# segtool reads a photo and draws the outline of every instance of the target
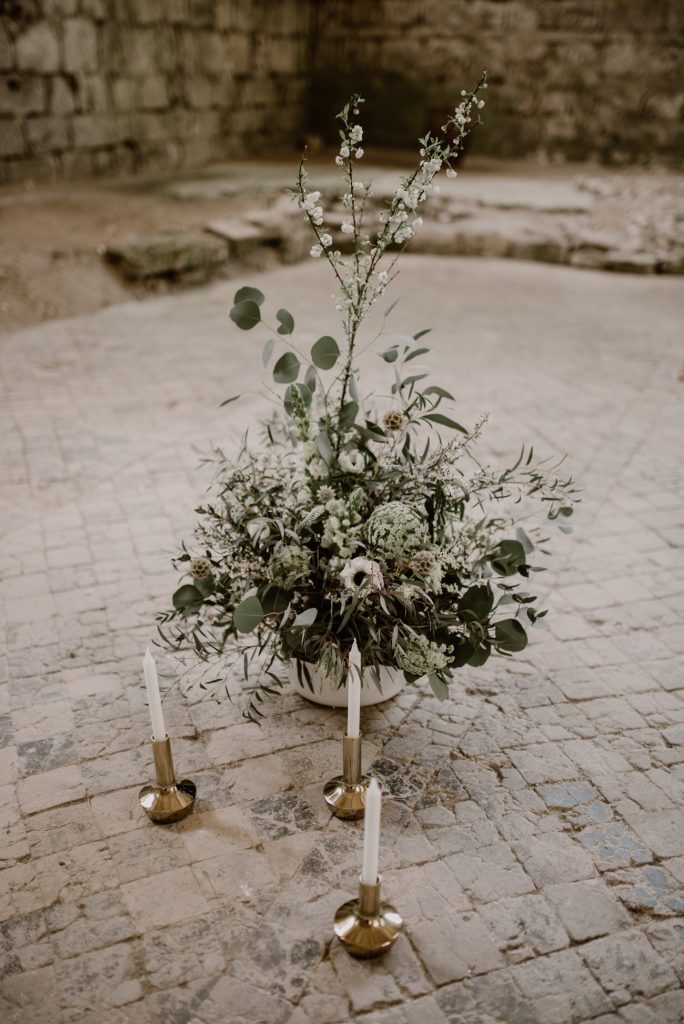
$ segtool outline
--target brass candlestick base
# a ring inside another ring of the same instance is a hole
[[[188,815],[193,810],[196,794],[196,786],[192,781],[185,779],[176,783],[170,741],[167,735],[164,740],[152,740],[156,779],[156,785],[149,784],[142,787],[139,794],[139,801],[145,812],[152,821],[164,824],[176,822]]]
[[[380,901],[381,877],[372,887],[360,881],[358,899],[349,901],[338,908],[334,920],[334,930],[336,935],[350,954],[360,958],[373,958],[385,954],[395,942],[403,926],[403,919],[392,905]]]
[[[347,820],[355,820],[364,816],[368,777],[361,775],[361,737],[351,738],[345,734],[342,741],[343,747],[343,774],[333,778],[326,783],[323,790],[324,798],[328,806],[337,817]]]

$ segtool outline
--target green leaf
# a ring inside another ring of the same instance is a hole
[[[422,337],[429,333],[433,330],[429,328],[427,329],[423,329],[417,332],[413,336],[414,340],[418,341]]]
[[[468,660],[467,664],[473,667],[480,667],[486,663],[491,653],[491,644],[485,643],[480,647],[476,648],[474,652]]]
[[[283,403],[286,411],[288,415],[292,415],[293,411],[293,393],[296,389],[308,410],[312,402],[312,394],[310,389],[305,384],[297,383],[288,386],[284,394]]]
[[[351,427],[354,423],[359,407],[355,401],[349,401],[341,408],[339,416],[339,425],[341,429]]]
[[[471,587],[460,597],[458,604],[458,608],[459,612],[469,619],[474,619],[478,621],[485,621],[492,609],[494,600],[494,596],[489,584],[479,584]]]
[[[285,611],[289,605],[290,601],[290,596],[287,591],[272,584],[268,584],[259,590],[257,595],[263,611],[264,615],[271,614],[279,614]]]
[[[235,401],[241,396],[239,395],[235,395],[221,402],[219,407],[223,407],[226,406]]]
[[[244,599],[237,607],[234,612],[233,619],[236,629],[241,633],[250,633],[258,626],[264,617],[264,612],[259,599],[253,595]]]
[[[385,318],[389,316],[400,300],[400,296],[392,302],[385,312],[384,315]]]
[[[527,646],[528,640],[527,635],[524,628],[517,619],[506,619],[495,622],[495,640],[497,647],[501,650],[512,653],[521,651]]]
[[[311,350],[311,357],[315,366],[323,370],[327,370],[333,367],[340,354],[340,350],[336,340],[329,336],[324,336],[314,343]]]
[[[435,673],[428,673],[428,680],[434,694],[437,699],[442,700],[446,699],[449,695],[449,689],[446,683],[445,683]]]
[[[203,598],[202,593],[192,584],[187,584],[180,587],[173,595],[172,601],[174,607],[178,610],[184,610],[201,605]]]
[[[461,432],[467,435],[468,433],[467,429],[455,421],[444,415],[439,413],[429,413],[420,418],[422,419],[439,424]]]
[[[304,382],[312,394],[315,389],[317,379],[315,370],[314,366],[309,366],[306,372]]]
[[[318,612],[318,608],[308,608],[298,614],[292,624],[292,628],[305,628],[311,626],[316,620]]]
[[[234,300],[234,305],[244,301],[251,301],[260,306],[265,300],[264,294],[258,289],[247,286],[241,288],[235,293]]]
[[[296,380],[300,369],[300,364],[296,355],[291,352],[287,352],[279,358],[274,367],[273,372],[273,378],[278,383],[290,383]]]
[[[413,350],[405,357],[405,362],[409,361],[417,357],[430,351],[430,349],[424,347],[420,347]]]
[[[501,575],[506,576],[513,575],[526,565],[526,554],[525,549],[520,541],[510,539],[499,542],[488,558],[494,570]]]
[[[455,397],[449,392],[440,386],[432,385],[423,390],[423,396],[433,394],[437,395],[441,398],[447,399],[453,401]]]
[[[278,334],[283,335],[289,335],[293,332],[295,324],[294,319],[288,311],[284,309],[277,310],[276,316],[280,324],[277,330]]]
[[[275,345],[274,339],[269,339],[265,344],[262,353],[262,363],[265,368],[268,365]]]
[[[388,363],[392,363],[396,361],[398,357],[398,350],[397,346],[393,346],[384,352],[380,354],[384,361]]]
[[[331,464],[334,458],[334,451],[327,431],[321,430],[317,437],[316,442],[321,456],[327,465]]]
[[[237,326],[243,330],[249,330],[256,326],[261,321],[260,310],[258,305],[253,300],[242,300],[233,306],[230,312],[230,317]]]

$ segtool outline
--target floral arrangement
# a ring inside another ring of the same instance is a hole
[[[356,357],[363,348],[358,331],[394,277],[398,256],[422,224],[418,208],[437,192],[440,172],[455,176],[454,164],[467,134],[480,120],[486,76],[472,92],[466,92],[439,134],[421,138],[419,162],[384,205],[376,225],[366,227],[373,188],[358,177],[364,131],[358,120],[363,97],[354,95],[340,113],[340,148],[335,160],[344,175],[339,249],[327,224],[321,193],[311,188],[303,157],[293,195],[315,236],[310,256],[327,260],[338,285],[336,307],[342,321],[343,345],[330,336],[320,337],[307,354],[299,349],[293,314],[281,308],[270,323],[262,292],[242,287],[235,296],[230,319],[243,331],[269,330],[262,360],[284,392],[256,447],[246,435],[235,459],[214,450],[215,482],[190,546],[184,546],[176,563],[188,577],[173,596],[173,609],[161,617],[160,632],[173,651],[190,651],[203,666],[198,685],[219,699],[228,693],[228,682],[237,665],[250,683],[246,717],[256,721],[263,713],[264,694],[278,692],[284,681],[278,667],[296,662],[300,678],[310,683],[314,666],[343,685],[353,641],[359,645],[365,680],[380,684],[380,666],[396,667],[413,680],[425,677],[437,697],[446,698],[453,673],[463,666],[482,666],[494,651],[507,657],[527,646],[527,629],[546,614],[524,584],[539,568],[529,563],[534,544],[543,543],[539,527],[525,532],[517,521],[534,500],[562,529],[576,499],[571,479],[557,476],[557,466],[537,461],[526,447],[511,467],[493,470],[480,465],[473,451],[485,419],[469,431],[444,411],[454,397],[414,362],[427,353],[424,329],[378,350],[392,379],[387,394],[374,397],[363,392]],[[378,347],[391,306],[372,344]],[[444,443],[442,430],[454,432]]]

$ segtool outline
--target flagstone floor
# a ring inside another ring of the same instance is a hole
[[[335,1024],[353,1020],[367,1024],[675,1024],[684,1018],[684,484],[683,289],[680,280],[624,277],[529,263],[412,257],[405,260],[393,329],[409,333],[430,326],[436,378],[456,389],[460,421],[491,411],[483,452],[494,463],[532,439],[541,454],[565,452],[586,494],[573,537],[560,537],[542,584],[549,599],[549,627],[520,658],[462,672],[445,704],[418,687],[363,715],[366,760],[386,787],[381,862],[386,891],[406,919],[406,932],[386,959],[373,964],[353,962],[331,936],[332,913],[354,891],[361,858],[362,828],[330,818],[321,799],[321,783],[337,770],[343,716],[287,694],[272,707],[261,729],[242,720],[239,706],[189,703],[174,688],[165,701],[177,767],[197,782],[200,801],[191,819],[167,828],[150,825],[137,806],[136,791],[150,775],[149,727],[141,675],[141,656],[176,581],[168,559],[189,527],[207,477],[196,470],[197,449],[237,439],[261,401],[250,396],[222,410],[218,402],[261,379],[257,333],[236,334],[227,316],[235,286],[257,282],[276,307],[286,305],[304,327],[303,342],[334,331],[325,267],[308,265],[30,329],[0,338],[0,419],[2,442],[0,623],[6,635],[0,670],[0,1017],[9,1024],[168,1024]],[[375,357],[367,365],[377,380],[384,365]]]

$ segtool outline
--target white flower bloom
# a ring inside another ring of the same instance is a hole
[[[340,156],[345,159],[349,157],[350,155],[350,150],[348,146],[345,145],[341,147],[340,152]]]
[[[312,246],[310,250],[310,256],[317,258],[321,257],[323,250],[321,246],[316,244],[317,245]]]
[[[329,247],[332,243],[333,240],[330,234],[325,233],[321,235],[320,240],[321,245],[325,247]]]
[[[342,166],[344,162],[341,156],[337,155],[335,158],[335,162],[338,166]]]
[[[362,182],[358,180],[353,182],[353,192],[357,194],[362,195],[365,191],[365,186]]]
[[[364,154],[364,150],[362,148],[358,148],[355,152],[355,156],[357,160],[362,158]]]
[[[351,473],[359,473],[363,471],[364,467],[364,459],[361,452],[353,450],[349,452],[341,452],[338,458],[339,465],[343,471]]]
[[[364,586],[370,589],[380,590],[385,586],[379,564],[365,557],[359,556],[346,563],[340,574],[343,584],[348,591],[353,591]]]
[[[363,129],[361,125],[356,125],[351,128],[349,135],[351,142],[360,142],[363,137]]]
[[[312,209],[317,203],[321,195],[320,191],[315,191],[308,194],[303,201],[303,205],[305,209]]]
[[[352,223],[348,221],[344,221],[341,226],[341,231],[346,234],[354,234],[354,228]]]
[[[412,228],[416,229],[420,228],[423,224],[423,221],[421,217],[416,217],[412,223]]]
[[[446,172],[446,176],[449,178],[456,178],[458,172],[451,168],[448,168]]]
[[[379,272],[378,276],[379,280],[382,284],[386,283],[388,279],[388,272],[383,270]]]

